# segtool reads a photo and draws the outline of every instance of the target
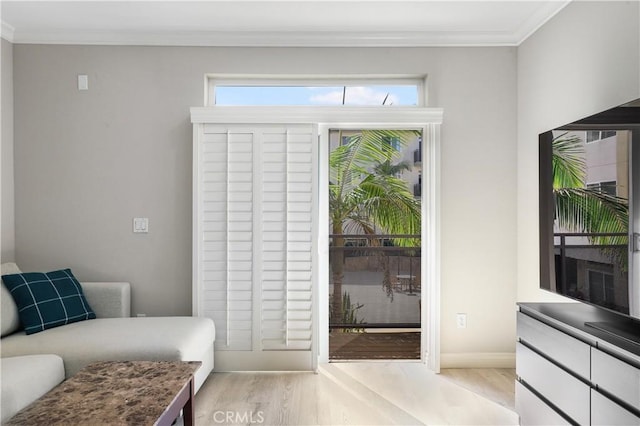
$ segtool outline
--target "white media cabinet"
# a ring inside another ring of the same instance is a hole
[[[519,303],[517,315],[516,382],[516,409],[522,425],[556,425],[560,424],[599,425],[640,425],[640,343],[634,343],[628,339],[586,324],[587,323],[623,330],[637,325],[617,314],[589,305],[578,303]]]

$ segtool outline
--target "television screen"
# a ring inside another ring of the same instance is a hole
[[[635,233],[640,233],[640,198],[637,194],[640,189],[640,107],[637,102],[610,110],[544,133],[540,135],[540,232],[541,288],[575,299],[640,319],[640,256],[634,244]]]

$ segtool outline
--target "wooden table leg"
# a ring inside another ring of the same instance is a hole
[[[195,422],[194,423],[195,418],[194,401],[194,378],[192,377],[190,381],[189,387],[190,387],[189,393],[189,397],[183,408],[184,426],[194,426]]]

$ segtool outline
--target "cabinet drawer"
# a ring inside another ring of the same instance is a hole
[[[524,426],[535,425],[569,425],[570,423],[523,385],[519,382],[516,382],[515,395],[516,412],[520,415],[520,425]]]
[[[588,385],[520,343],[516,345],[516,371],[517,375],[546,399],[550,401],[564,413],[579,424],[590,424],[590,389]]]
[[[517,316],[517,334],[519,338],[576,374],[588,380],[590,377],[590,346],[585,343],[547,325],[518,311]]]
[[[599,388],[613,395],[633,407],[640,409],[640,369],[635,367],[609,355],[595,348],[592,348],[592,382]]]
[[[591,406],[591,421],[593,425],[611,426],[624,425],[640,425],[640,417],[637,416],[609,399],[595,390],[592,389]]]

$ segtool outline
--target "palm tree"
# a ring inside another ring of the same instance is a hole
[[[335,235],[332,242],[334,249],[331,259],[334,289],[332,299],[332,318],[342,318],[342,282],[344,271],[344,250],[339,249],[345,245],[344,233],[375,235],[377,230],[387,234],[420,234],[420,202],[409,192],[406,182],[393,175],[375,172],[375,166],[392,162],[400,155],[399,150],[387,143],[382,142],[384,138],[393,138],[399,142],[400,146],[406,146],[415,132],[380,130],[364,130],[348,138],[348,143],[337,148],[330,153],[330,172],[329,195],[331,232]],[[393,244],[401,246],[417,246],[420,240],[395,239]]]
[[[404,171],[410,171],[412,167],[410,162],[406,161],[402,161],[394,164],[393,165],[390,159],[375,165],[373,169],[374,173],[381,175],[393,176],[396,177]]]
[[[386,161],[378,163],[373,167],[373,173],[383,176],[394,177],[398,177],[404,171],[411,171],[412,167],[411,163],[407,161],[403,161],[393,164],[391,159],[387,159]],[[379,257],[379,261],[383,268],[383,280],[382,285],[388,298],[393,302],[393,295],[394,295],[392,286],[389,261],[391,260],[385,251],[380,251],[378,257]],[[372,243],[376,243],[378,241],[373,239]]]
[[[585,188],[586,174],[586,164],[584,147],[580,138],[567,132],[554,138],[552,144],[553,189],[555,201],[555,213],[559,226],[572,232],[593,234],[611,234],[628,232],[628,200],[623,198],[607,194],[597,189]],[[623,245],[627,243],[626,236],[589,236],[589,240],[596,245]]]

